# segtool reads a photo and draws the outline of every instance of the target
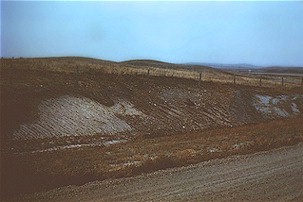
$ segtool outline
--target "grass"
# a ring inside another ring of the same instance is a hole
[[[1,68],[5,68],[28,69],[41,71],[62,72],[69,73],[100,72],[109,74],[124,75],[126,74],[131,75],[147,75],[149,70],[149,76],[156,76],[173,77],[199,80],[201,72],[202,74],[202,81],[210,81],[224,83],[234,83],[234,77],[232,73],[223,71],[216,69],[200,66],[202,67],[197,69],[175,68],[171,68],[169,66],[158,67],[148,63],[141,65],[134,65],[126,63],[120,63],[108,61],[91,59],[89,58],[82,58],[64,57],[62,58],[46,58],[24,59],[1,59]],[[239,84],[253,86],[259,86],[260,75],[242,74],[236,74],[236,83]],[[267,87],[281,87],[281,76],[268,76],[262,75],[262,86]],[[301,87],[301,77],[287,76],[285,82],[286,88]]]

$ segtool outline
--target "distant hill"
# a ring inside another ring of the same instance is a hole
[[[123,64],[138,65],[146,66],[151,65],[171,65],[176,66],[176,64],[165,62],[160,61],[156,60],[153,60],[143,59],[141,60],[129,60],[121,62],[119,62]]]
[[[193,65],[207,66],[209,67],[223,69],[252,69],[261,68],[263,67],[249,64],[228,64],[212,63],[188,63],[186,64]]]
[[[66,72],[76,72],[80,73],[83,72],[87,72],[100,71],[106,73],[129,74],[147,74],[148,70],[150,70],[152,75],[164,76],[184,77],[197,78],[198,72],[211,75],[224,75],[226,76],[230,74],[217,69],[201,65],[183,64],[177,64],[165,62],[154,60],[131,60],[119,62],[91,58],[77,57],[51,57],[49,58],[16,58],[12,59],[5,58],[1,59],[1,63],[3,68],[13,67],[17,69],[29,69],[45,71]]]
[[[139,60],[131,60],[119,62],[90,58],[79,57],[52,57],[48,58],[30,58],[0,59],[4,65],[6,62],[13,63],[18,66],[22,68],[39,69],[43,70],[50,69],[56,71],[64,71],[71,72],[75,70],[73,69],[79,68],[79,71],[86,71],[90,69],[120,69],[121,72],[123,68],[159,68],[167,70],[171,69],[180,70],[191,70],[199,72],[209,72],[226,73],[231,71],[244,72],[258,73],[277,74],[303,74],[303,67],[291,67],[275,66],[265,67],[248,64],[231,64],[209,63],[191,63],[177,64],[166,62],[154,60],[145,59]]]
[[[186,68],[186,65],[181,64],[177,64],[165,62],[154,60],[130,60],[121,62],[120,63],[124,65],[129,65],[137,67],[151,67],[160,68],[171,69],[175,69]]]
[[[303,74],[303,67],[267,67],[259,70],[262,71],[266,73],[280,73],[297,74]]]
[[[177,64],[165,62],[154,60],[128,60],[130,61],[126,61],[120,62],[125,65],[129,65],[137,67],[141,66],[146,67],[152,67],[168,69],[185,69],[197,71],[197,72],[214,71],[212,67],[204,65],[191,63],[185,64]],[[215,70],[215,71],[219,71],[220,70]]]

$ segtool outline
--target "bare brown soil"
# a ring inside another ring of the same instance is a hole
[[[1,67],[1,196],[8,198],[15,195],[39,191],[72,184],[82,184],[95,180],[131,176],[162,169],[187,165],[215,158],[221,158],[235,154],[242,154],[294,144],[302,141],[303,127],[301,114],[296,111],[303,112],[303,90],[299,87],[290,89],[258,87],[246,85],[237,85],[181,78],[128,74],[102,71],[94,66],[108,68],[113,66],[120,71],[126,71],[125,67],[118,63],[89,61],[94,68],[84,69],[86,59],[65,59],[20,59]],[[262,103],[256,95],[271,97],[270,104]],[[115,130],[122,125],[128,130]],[[254,104],[260,102],[260,112]],[[107,132],[107,126],[111,127],[113,132]],[[79,73],[73,71],[80,65]],[[102,122],[102,127],[95,123]]]
[[[295,146],[282,148],[266,152],[242,156],[234,156],[224,159],[217,159],[178,169],[171,169],[140,176],[115,180],[96,181],[79,187],[74,186],[70,186],[36,194],[27,196],[18,200],[31,201],[73,201],[77,200],[82,201],[302,201],[303,197],[303,145],[300,144]]]

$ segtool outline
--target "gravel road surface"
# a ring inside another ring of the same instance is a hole
[[[223,159],[217,159],[190,166],[151,173],[129,178],[88,183],[82,186],[70,186],[56,189],[46,192],[26,196],[23,200],[33,201],[37,200],[64,201],[236,201],[242,200],[255,201],[283,201],[287,200],[298,201],[303,201],[303,143],[297,145],[249,155],[241,156],[234,156]]]

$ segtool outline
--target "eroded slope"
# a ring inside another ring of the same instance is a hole
[[[91,142],[95,142],[96,138],[101,142],[131,139],[138,136],[153,137],[170,135],[193,131],[201,131],[208,129],[230,127],[250,123],[260,122],[271,119],[282,118],[299,115],[303,109],[303,97],[300,90],[293,91],[273,90],[262,88],[256,88],[207,82],[200,83],[192,80],[176,78],[153,77],[129,75],[116,75],[100,73],[83,73],[80,77],[76,74],[22,70],[15,71],[7,69],[2,71],[1,86],[1,125],[2,135],[9,139],[18,140],[52,138],[70,138],[61,142],[61,146],[82,143],[86,145]],[[86,138],[76,139],[81,136]]]

